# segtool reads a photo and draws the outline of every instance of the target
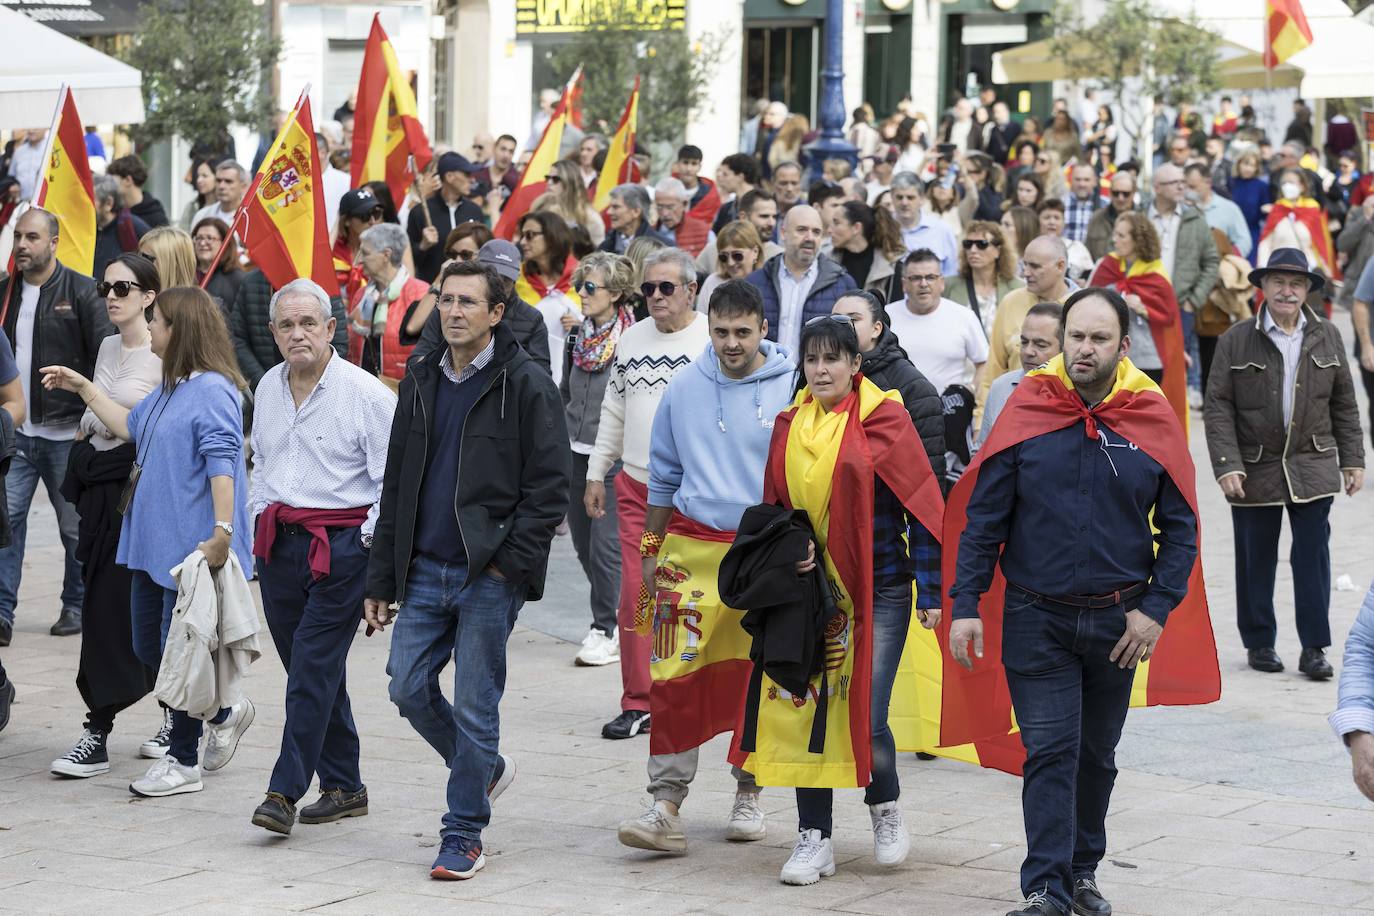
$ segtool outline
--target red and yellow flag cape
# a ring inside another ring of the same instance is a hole
[[[606,151],[604,162],[596,182],[592,200],[592,208],[599,212],[605,210],[609,203],[611,191],[620,184],[639,180],[633,158],[637,125],[637,116],[640,90],[638,75],[615,132]]]
[[[1139,296],[1148,310],[1148,319],[1154,343],[1162,361],[1163,371],[1162,391],[1173,408],[1186,437],[1189,418],[1185,349],[1179,305],[1161,260],[1136,261],[1127,268],[1123,259],[1112,253],[1100,261],[1089,282],[1090,286],[1113,287],[1123,295],[1134,294]]]
[[[826,670],[812,682],[808,697],[793,697],[765,675],[760,696],[746,696],[745,703],[758,703],[756,751],[746,754],[739,749],[738,728],[730,760],[754,775],[761,785],[835,788],[867,786],[871,777],[870,685],[872,668],[873,512],[875,474],[889,487],[910,513],[938,539],[943,505],[939,485],[928,461],[911,459],[924,455],[921,444],[897,392],[883,392],[859,374],[854,391],[827,413],[805,388],[775,422],[765,474],[764,501],[807,512],[815,532],[828,577],[841,593],[839,607],[843,613],[827,634]],[[827,727],[823,754],[807,752],[817,697],[820,690],[828,690]]]
[[[709,230],[722,204],[718,189],[714,182],[705,178],[698,178],[699,182],[707,187],[707,191],[696,204],[687,211],[686,215],[705,224]]]
[[[1301,197],[1295,202],[1284,200],[1275,201],[1260,235],[1261,240],[1268,237],[1279,223],[1291,214],[1294,219],[1306,227],[1311,237],[1313,249],[1320,268],[1327,277],[1335,279],[1340,277],[1340,272],[1335,260],[1333,243],[1326,214],[1320,204],[1310,197]]]
[[[943,653],[941,744],[950,748],[971,744],[979,764],[1020,774],[1025,753],[1015,729],[1012,707],[1001,657],[1001,634],[1005,581],[999,567],[978,608],[984,625],[985,654],[969,672],[956,663],[948,651],[951,601],[947,586],[954,584],[960,535],[966,523],[968,504],[977,484],[981,464],[989,457],[1034,437],[1082,423],[1086,435],[1095,436],[1098,421],[1137,445],[1162,466],[1196,514],[1195,470],[1183,435],[1160,389],[1125,358],[1119,363],[1115,385],[1103,402],[1089,409],[1075,391],[1060,355],[1047,365],[1029,373],[1018,386],[975,459],[951,492],[945,517],[942,562],[946,612],[938,630]],[[1199,553],[1190,576],[1186,597],[1170,614],[1152,657],[1136,667],[1131,706],[1190,705],[1214,702],[1220,695],[1220,674],[1202,575],[1199,529]]]
[[[59,94],[54,127],[50,134],[48,154],[33,201],[34,205],[51,213],[59,223],[59,235],[56,257],[62,264],[78,273],[89,275],[93,269],[96,235],[96,214],[92,175],[85,146],[83,126],[69,88],[64,85]]]
[[[414,95],[400,68],[394,49],[380,22],[380,14],[374,14],[356,94],[355,121],[351,161],[351,186],[356,188],[369,181],[385,181],[395,202],[403,201],[414,176],[413,170],[422,170],[429,165],[433,155],[419,117]]]
[[[743,612],[723,605],[718,592],[719,566],[734,539],[734,532],[720,531],[681,515],[674,515],[659,553],[652,628],[650,711],[654,721],[650,737],[650,754],[679,753],[699,746],[718,734],[733,730],[752,670],[750,655],[752,639],[741,626]]]

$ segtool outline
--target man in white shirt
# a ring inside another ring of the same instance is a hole
[[[942,394],[949,386],[966,384],[967,366],[972,364],[974,388],[988,355],[988,343],[979,319],[969,308],[942,297],[944,282],[938,256],[923,248],[910,255],[902,264],[902,283],[905,297],[890,304],[888,310],[892,330],[911,361]]]
[[[385,469],[396,396],[375,377],[335,354],[331,344],[336,325],[328,294],[310,279],[296,279],[274,294],[269,307],[272,332],[284,361],[266,373],[257,387],[252,435],[254,466],[248,505],[256,526],[254,549],[265,617],[287,675],[282,747],[268,784],[267,798],[254,812],[252,823],[279,834],[289,834],[296,819],[296,805],[319,773],[320,799],[300,812],[302,824],[324,823],[367,813],[368,799],[359,771],[359,741],[346,688],[346,660],[361,617],[368,561]]]
[[[249,178],[247,171],[242,165],[233,160],[224,160],[215,168],[215,201],[197,211],[192,221],[192,226],[207,218],[219,219],[232,226],[239,207],[248,188]]]
[[[940,263],[942,276],[958,274],[958,253],[954,233],[944,221],[924,209],[924,188],[918,176],[910,172],[900,172],[892,178],[891,197],[896,219],[901,229],[904,243],[909,253],[924,249],[934,252]]]

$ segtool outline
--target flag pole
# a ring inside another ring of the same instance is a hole
[[[52,151],[58,126],[65,101],[70,90],[70,84],[64,81],[60,85],[58,96],[51,122],[45,138],[43,154],[40,160],[40,183],[30,202],[32,206],[41,208],[46,196],[48,168],[51,160]]]
[[[412,176],[412,187],[417,195],[417,199],[427,228],[434,228],[432,217],[428,209],[426,200],[419,182],[420,176],[416,166],[414,155],[408,155],[408,163]]]
[[[230,242],[234,237],[238,227],[246,214],[247,203],[256,193],[261,181],[261,174],[255,176],[245,193],[233,220],[214,258],[199,285],[201,289],[205,289],[215,273]]]

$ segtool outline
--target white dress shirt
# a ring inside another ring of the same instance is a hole
[[[778,342],[789,354],[798,354],[800,347],[804,305],[818,277],[819,269],[818,261],[814,260],[799,279],[794,277],[788,268],[784,259],[779,265],[778,271],[779,283],[779,317]]]
[[[294,508],[343,509],[370,506],[361,534],[369,539],[375,525],[387,457],[390,433],[397,397],[373,375],[333,353],[318,383],[298,409],[290,389],[287,363],[279,364],[266,372],[256,389],[252,436],[254,466],[249,495],[249,513],[254,519],[270,504],[278,501]]]
[[[1181,215],[1177,208],[1169,215],[1161,214],[1152,203],[1149,210],[1148,216],[1159,234],[1161,246],[1161,256],[1167,276],[1171,278],[1174,276],[1174,266],[1178,234],[1181,223]]]
[[[1262,327],[1266,334],[1279,350],[1283,360],[1282,404],[1284,427],[1286,431],[1291,422],[1294,399],[1294,389],[1298,364],[1300,359],[1304,333],[1307,322],[1306,315],[1299,311],[1299,320],[1292,334],[1286,333],[1277,325],[1267,307],[1263,312]]]

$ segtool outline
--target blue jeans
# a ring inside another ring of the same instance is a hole
[[[1195,330],[1195,311],[1186,311],[1180,308],[1182,328],[1186,351],[1193,364],[1186,369],[1186,382],[1188,387],[1192,389],[1201,390],[1201,361],[1198,337]]]
[[[906,641],[910,624],[912,597],[910,581],[899,585],[878,587],[873,597],[872,628],[872,678],[870,690],[871,750],[871,778],[864,795],[865,805],[876,805],[898,800],[900,793],[896,764],[895,742],[888,724],[889,705],[896,674]],[[831,834],[833,823],[833,789],[797,788],[796,793],[800,830],[819,829],[826,837]]]
[[[363,788],[359,770],[360,744],[346,687],[346,659],[360,622],[369,551],[361,546],[359,527],[329,528],[331,573],[316,582],[307,557],[313,540],[309,534],[277,532],[270,559],[256,561],[265,617],[275,645],[287,673],[285,716],[280,752],[267,787],[295,803],[304,796],[318,772],[321,791],[339,788],[351,793]]]
[[[63,610],[72,610],[80,615],[84,597],[81,563],[75,558],[79,518],[74,506],[61,496],[60,488],[66,473],[72,441],[57,441],[17,434],[15,454],[5,481],[10,523],[13,533],[11,546],[0,550],[0,619],[13,624],[21,579],[27,529],[27,518],[40,478],[56,513],[60,537],[64,550],[64,570],[61,606]]]
[[[135,654],[143,664],[155,671],[160,668],[161,659],[177,597],[177,591],[164,588],[143,571],[133,570],[130,603],[133,646]],[[202,731],[202,722],[183,711],[173,710],[169,753],[183,765],[194,766],[198,764],[198,747]],[[210,722],[217,724],[224,721],[232,710],[224,707]]]
[[[1127,714],[1134,672],[1109,661],[1109,654],[1125,630],[1125,608],[1120,605],[1104,609],[1066,609],[1035,604],[1018,587],[1007,585],[1002,655],[1013,705],[1026,753],[1022,798],[1028,851],[1021,870],[1021,892],[1046,891],[1065,913],[1071,909],[1074,879],[1093,876],[1106,850],[1105,819],[1116,774],[1114,754]]]
[[[413,559],[393,633],[387,670],[390,697],[415,730],[438,752],[450,769],[447,790],[447,808],[440,835],[456,835],[477,843],[491,816],[486,790],[495,770],[499,740],[499,706],[506,680],[506,644],[525,596],[523,586],[480,571],[465,585],[469,570],[465,564],[448,564],[419,554]],[[455,665],[453,705],[441,694],[438,679],[451,655]]]

